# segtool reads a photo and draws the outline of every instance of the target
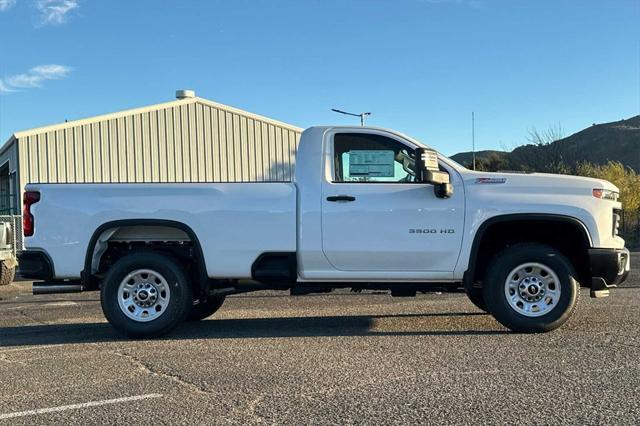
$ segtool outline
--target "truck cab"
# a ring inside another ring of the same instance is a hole
[[[415,167],[416,151],[427,147],[399,134],[380,129],[367,128],[316,127],[303,132],[295,175],[299,196],[300,231],[298,237],[298,254],[300,278],[304,280],[375,280],[392,278],[398,281],[433,281],[452,280],[462,243],[465,212],[465,192],[462,177],[450,160],[440,156],[437,166],[448,175],[452,192],[448,197],[438,197],[436,184],[417,180]],[[303,143],[307,140],[317,140],[323,143]]]

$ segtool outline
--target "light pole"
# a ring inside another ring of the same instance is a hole
[[[333,109],[332,107],[331,111],[347,115],[358,117],[360,118],[360,122],[361,126],[364,126],[364,117],[366,116],[370,116],[372,112],[365,112],[358,114],[344,111],[337,109]]]

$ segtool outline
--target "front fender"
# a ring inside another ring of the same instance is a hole
[[[465,272],[474,270],[480,244],[487,229],[494,224],[508,222],[543,221],[564,222],[577,226],[582,232],[584,241],[591,247],[593,247],[593,241],[592,234],[589,230],[589,226],[580,219],[572,215],[552,213],[515,213],[486,215],[486,212],[479,212],[466,222],[468,227],[465,231],[464,239],[462,247],[463,251],[456,266],[454,277],[458,279],[473,279]],[[595,226],[595,221],[592,220],[591,226]]]

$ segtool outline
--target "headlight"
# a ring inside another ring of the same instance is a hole
[[[618,209],[613,209],[613,215],[612,219],[613,227],[612,232],[614,237],[619,235],[619,231],[621,220],[622,210]]]
[[[595,188],[592,191],[594,197],[613,201],[617,201],[618,199],[619,193],[615,191],[612,190]]]

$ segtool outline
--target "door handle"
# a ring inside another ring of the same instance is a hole
[[[348,202],[355,201],[357,197],[346,195],[339,195],[337,196],[329,196],[327,197],[327,201],[334,202]]]

